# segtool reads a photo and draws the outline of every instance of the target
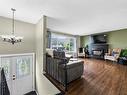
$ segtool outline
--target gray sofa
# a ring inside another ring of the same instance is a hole
[[[46,73],[48,74],[56,80],[64,85],[65,85],[66,81],[67,83],[68,84],[74,80],[75,80],[81,77],[83,73],[83,66],[84,68],[83,63],[83,61],[70,61],[68,60],[70,59],[65,57],[65,52],[61,51],[55,51],[54,49],[53,54],[53,56],[50,56],[47,52],[46,59]],[[66,80],[67,77],[67,82]]]

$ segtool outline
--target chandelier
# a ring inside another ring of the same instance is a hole
[[[1,37],[4,42],[8,42],[14,45],[16,43],[18,43],[22,41],[23,37],[17,36],[14,35],[15,29],[14,31],[15,27],[15,23],[14,14],[16,10],[16,9],[11,8],[13,14],[12,17],[12,34],[10,35],[1,35]]]

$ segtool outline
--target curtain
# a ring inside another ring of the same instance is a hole
[[[50,48],[51,46],[51,31],[47,31],[47,44],[46,48]]]

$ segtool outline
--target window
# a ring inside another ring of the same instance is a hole
[[[51,48],[53,49],[64,50],[66,52],[76,52],[76,37],[59,34],[53,33],[51,35]]]
[[[29,56],[25,56],[21,57],[17,57],[16,60],[16,71],[17,69],[16,74],[17,78],[21,78],[26,76],[29,75],[30,75],[30,70],[31,72],[30,67],[30,63],[32,62],[32,58]]]

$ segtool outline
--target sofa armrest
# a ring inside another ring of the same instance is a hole
[[[68,63],[67,64],[66,69],[74,68],[78,66],[82,66],[81,65],[83,66],[84,61],[73,61]],[[61,64],[60,67],[61,68],[65,68],[65,64]]]

